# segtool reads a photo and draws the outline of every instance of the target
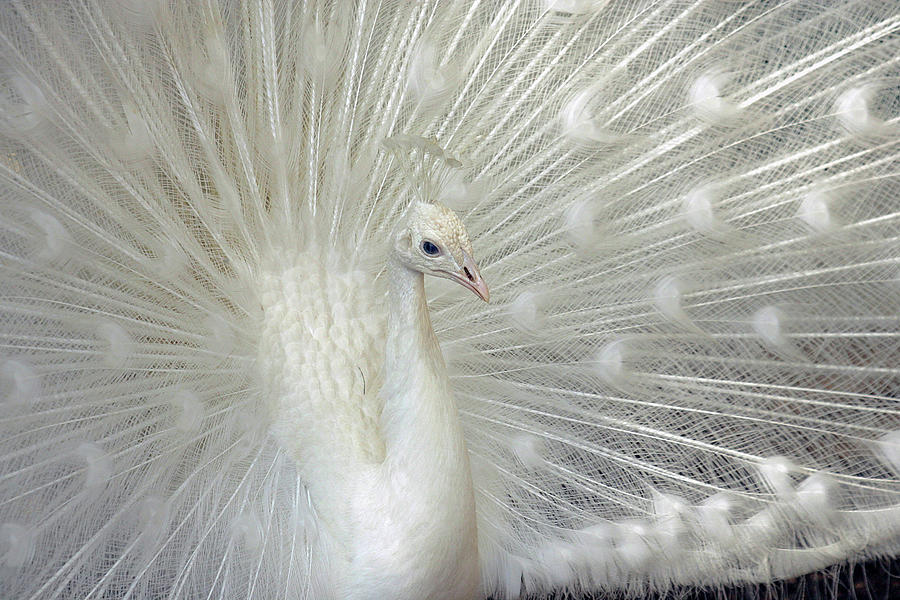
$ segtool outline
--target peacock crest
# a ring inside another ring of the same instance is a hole
[[[463,165],[459,160],[447,154],[434,138],[429,139],[412,135],[395,135],[383,140],[382,145],[395,159],[402,176],[408,180],[416,201],[432,204],[441,197],[456,174],[456,170],[461,169]]]

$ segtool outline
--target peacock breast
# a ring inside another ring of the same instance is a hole
[[[463,481],[454,482],[453,473],[435,474],[435,482],[407,480],[383,468],[374,470],[372,477],[359,486],[348,503],[350,510],[346,527],[348,546],[347,575],[343,580],[344,597],[355,600],[391,598],[402,600],[470,600],[477,598],[481,580],[477,548],[477,536],[471,487]]]
[[[257,353],[259,380],[273,432],[283,447],[300,465],[305,479],[313,487],[353,468],[356,463],[379,462],[383,454],[383,442],[378,430],[378,419],[381,409],[378,394],[386,318],[383,297],[371,272],[346,266],[337,259],[308,251],[259,274],[258,288],[263,320]]]

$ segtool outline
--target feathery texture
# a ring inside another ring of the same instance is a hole
[[[284,447],[292,428],[310,425],[275,399],[287,389],[346,400],[380,384],[386,242],[417,184],[380,145],[390,135],[428,137],[462,162],[432,193],[463,216],[491,292],[490,306],[443,282],[428,282],[431,312],[463,423],[475,481],[483,592],[501,598],[563,590],[663,591],[673,586],[772,581],[843,561],[900,552],[900,3],[860,1],[587,0],[426,2],[11,0],[0,5],[0,596],[7,598],[327,598],[310,567],[321,525],[297,463],[333,460],[326,430],[307,432],[308,452]],[[372,457],[383,451],[368,433],[379,409],[365,405],[349,421]]]

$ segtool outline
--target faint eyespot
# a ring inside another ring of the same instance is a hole
[[[888,115],[884,114],[890,105],[890,93],[885,93],[892,88],[878,82],[869,82],[847,89],[837,98],[834,104],[834,110],[839,123],[848,133],[865,138],[897,133],[895,127],[889,123],[893,120]]]
[[[0,525],[0,567],[9,570],[18,569],[28,564],[34,556],[35,545],[34,532],[18,523],[7,522]]]
[[[112,368],[122,368],[134,351],[132,340],[126,330],[118,324],[110,321],[104,321],[97,326],[98,347],[104,366]]]
[[[708,498],[694,508],[695,512],[694,517],[705,540],[715,544],[726,546],[735,543],[736,530],[733,524],[735,501],[724,492],[720,492]]]
[[[543,439],[535,435],[528,433],[523,433],[515,437],[512,441],[511,448],[515,455],[522,465],[529,469],[537,469],[546,465],[544,454],[546,450]]]
[[[71,257],[74,244],[71,236],[59,220],[53,216],[43,211],[33,209],[30,214],[31,220],[37,227],[40,234],[34,237],[37,243],[34,256],[40,263],[54,263],[58,266],[66,263]]]
[[[442,101],[446,100],[456,87],[461,75],[461,69],[452,56],[442,57],[440,45],[427,36],[423,36],[412,52],[407,81],[411,92],[417,100],[433,107],[440,105]]]
[[[243,512],[232,522],[232,532],[236,541],[242,542],[246,551],[253,553],[262,549],[264,541],[264,533],[262,524],[256,515],[248,512]]]
[[[21,405],[36,401],[41,396],[41,381],[35,370],[29,363],[19,360],[7,360],[0,364],[0,404],[5,403]]]
[[[797,212],[797,216],[801,219],[812,229],[819,233],[826,233],[835,229],[839,225],[834,217],[833,211],[831,205],[831,199],[824,192],[817,190],[813,190],[804,197]]]
[[[436,256],[440,254],[440,250],[438,246],[430,241],[426,240],[421,243],[421,248],[424,253],[429,256]]]
[[[519,330],[531,333],[535,333],[541,330],[546,323],[545,298],[540,294],[534,291],[526,290],[519,294],[509,305],[509,314],[513,323]]]
[[[41,88],[26,77],[16,74],[0,73],[0,130],[6,135],[17,136],[35,133],[45,124],[50,111],[49,106]]]
[[[770,489],[777,495],[783,498],[789,498],[794,499],[794,494],[795,488],[792,475],[799,471],[798,467],[790,460],[782,456],[775,456],[764,459],[759,466],[760,476]]]
[[[117,128],[110,133],[110,143],[117,156],[125,162],[134,162],[142,160],[150,156],[155,148],[152,135],[146,121],[141,115],[137,106],[130,102],[124,102],[123,107],[125,118],[125,125]]]
[[[825,473],[813,473],[798,485],[793,502],[798,511],[809,523],[824,528],[833,525],[833,519],[837,516],[835,506],[839,497],[835,482]]]
[[[194,392],[184,389],[180,389],[175,391],[169,401],[172,407],[177,413],[175,417],[175,425],[178,430],[182,432],[195,432],[200,428],[204,415],[204,409],[202,403],[199,398]]]
[[[588,14],[592,12],[598,12],[607,4],[607,0],[546,0],[545,3],[549,10],[565,13],[572,15],[583,14]]]
[[[85,474],[84,477],[84,487],[88,490],[95,490],[102,489],[112,476],[114,467],[112,458],[97,444],[92,442],[82,442],[75,450],[75,455],[84,465]]]
[[[723,93],[723,89],[727,86],[732,78],[732,74],[725,70],[714,69],[701,74],[693,83],[689,91],[689,100],[699,118],[708,122],[720,122],[733,118],[739,114],[739,106],[734,103]]]

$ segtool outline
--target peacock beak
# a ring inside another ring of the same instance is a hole
[[[473,258],[469,254],[464,252],[464,257],[462,269],[458,273],[454,274],[454,278],[461,284],[472,291],[484,301],[489,302],[490,295],[487,287]]]

